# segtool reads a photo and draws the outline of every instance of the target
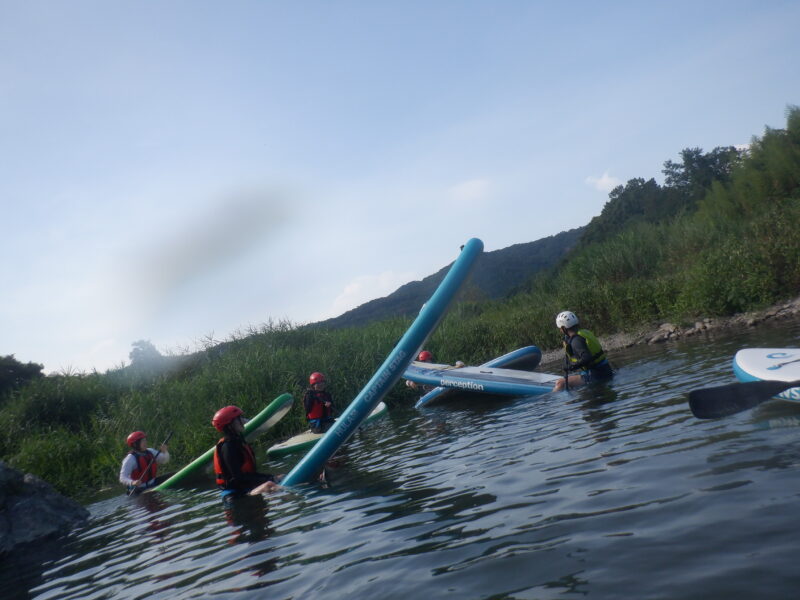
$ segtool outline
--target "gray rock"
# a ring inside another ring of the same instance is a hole
[[[32,544],[64,534],[86,521],[89,516],[88,511],[79,504],[57,492],[46,482],[31,474],[23,474],[0,461],[0,556],[27,544]]]

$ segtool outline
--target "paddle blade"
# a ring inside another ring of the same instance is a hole
[[[791,382],[777,381],[753,381],[741,383],[734,383],[716,387],[694,390],[689,393],[689,404],[692,412],[697,418],[710,419],[726,416],[750,409],[791,388],[800,386],[800,381]]]

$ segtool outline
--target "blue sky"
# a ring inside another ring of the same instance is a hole
[[[586,223],[601,211],[612,186],[637,176],[662,180],[661,167],[685,148],[746,144],[769,127],[784,127],[786,105],[800,103],[800,3],[794,1],[630,2],[440,1],[434,2],[108,1],[0,1],[0,251],[0,354],[44,364],[46,372],[104,370],[127,362],[132,342],[146,338],[163,352],[177,352],[279,319],[304,324],[336,315],[446,266],[469,237],[481,237],[488,251],[539,239]]]

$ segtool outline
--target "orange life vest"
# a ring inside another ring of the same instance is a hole
[[[307,417],[308,420],[328,418],[332,416],[332,407],[326,406],[324,403],[325,401],[332,402],[332,397],[326,390],[320,391],[310,389],[306,391],[307,399],[306,406],[311,406],[308,410]]]
[[[220,447],[224,442],[229,441],[222,437],[216,445],[214,455],[214,467],[216,478],[216,484],[221,487],[227,489],[230,474],[225,471],[223,463],[220,457]],[[241,467],[241,473],[252,473],[256,472],[255,463],[255,455],[253,449],[249,444],[242,442],[242,448],[244,452],[244,461]]]
[[[137,462],[137,465],[132,472],[131,479],[145,484],[154,479],[155,479],[157,472],[157,463],[153,454],[148,451],[143,453],[133,451],[129,453],[133,455]]]

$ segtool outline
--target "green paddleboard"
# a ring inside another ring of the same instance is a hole
[[[289,393],[285,393],[275,399],[263,410],[245,424],[245,437],[250,439],[264,432],[276,424],[291,409],[294,399]],[[152,491],[161,491],[173,487],[190,475],[206,465],[212,460],[215,446],[160,484],[152,489]]]
[[[319,439],[326,435],[323,433],[314,433],[308,430],[282,442],[274,445],[267,450],[267,456],[272,457],[276,457],[283,456],[307,449],[315,445]],[[370,413],[362,425],[367,423],[383,415],[387,409],[385,403],[380,402]]]

